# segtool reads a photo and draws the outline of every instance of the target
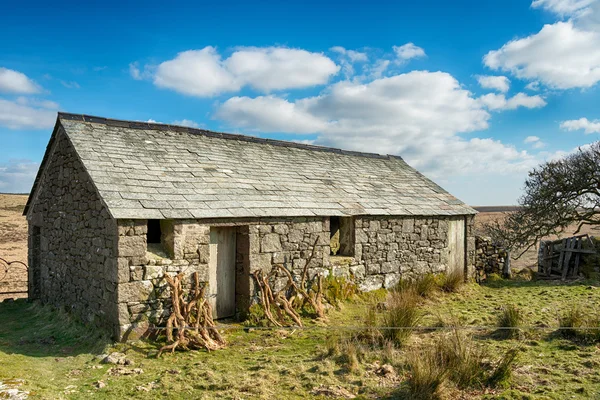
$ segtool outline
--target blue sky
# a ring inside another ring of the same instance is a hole
[[[463,200],[474,205],[515,204],[528,170],[546,160],[560,157],[598,139],[600,131],[599,91],[600,71],[600,0],[468,1],[429,1],[413,2],[272,2],[182,3],[167,7],[164,2],[72,2],[4,4],[0,29],[0,105],[0,192],[28,192],[46,146],[58,110],[115,118],[170,123],[388,154],[397,154]]]

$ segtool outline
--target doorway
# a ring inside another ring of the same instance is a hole
[[[213,318],[217,319],[231,317],[235,315],[236,311],[236,279],[236,227],[211,227],[210,232],[210,243],[209,247],[210,251],[209,267],[208,282],[209,280],[208,298],[213,310]]]

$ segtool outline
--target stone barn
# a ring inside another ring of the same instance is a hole
[[[169,313],[169,290],[163,275],[198,272],[203,282],[209,282],[209,294],[217,319],[243,315],[256,293],[251,273],[260,268],[268,272],[274,264],[283,264],[297,276],[313,252],[309,272],[352,276],[364,291],[393,286],[401,277],[454,270],[471,273],[474,258],[473,217],[476,212],[414,169],[397,156],[372,154],[181,127],[60,113],[24,212],[29,223],[29,297],[63,308],[121,339],[137,336],[154,324],[161,324]]]

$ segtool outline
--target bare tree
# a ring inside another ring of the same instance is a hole
[[[488,232],[492,232],[496,239],[508,248],[522,250],[517,258],[544,237],[551,235],[561,235],[569,225],[577,224],[576,235],[584,225],[600,226],[600,141],[583,147],[576,152],[558,160],[546,162],[530,172],[524,188],[524,195],[519,199],[520,210],[510,214],[502,221],[498,221],[486,227]]]

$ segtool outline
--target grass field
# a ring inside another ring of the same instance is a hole
[[[224,326],[235,329],[225,333],[229,344],[226,349],[209,353],[204,351],[178,352],[156,359],[155,354],[160,344],[142,341],[112,346],[95,331],[89,330],[50,308],[24,302],[0,303],[0,381],[11,383],[29,392],[31,398],[161,398],[227,398],[232,399],[317,398],[321,396],[337,398],[399,398],[411,372],[407,367],[406,354],[412,348],[426,344],[441,335],[448,335],[448,330],[415,332],[405,347],[383,353],[374,352],[362,359],[358,368],[350,372],[327,354],[328,337],[336,333],[336,327],[362,326],[366,309],[372,301],[358,300],[342,304],[341,310],[330,310],[328,324],[307,321],[307,330],[248,330],[237,324]],[[500,354],[510,348],[518,348],[519,352],[510,386],[499,389],[449,389],[449,398],[501,398],[528,399],[598,398],[600,394],[600,349],[598,345],[563,338],[557,331],[559,313],[574,304],[588,304],[593,311],[600,301],[600,289],[591,282],[561,283],[525,281],[497,281],[484,286],[469,283],[457,293],[436,295],[433,300],[425,300],[418,310],[423,314],[419,326],[442,326],[459,325],[469,327],[473,340],[492,354]],[[522,310],[525,317],[523,332],[517,339],[499,339],[495,333],[494,323],[501,307],[512,303]],[[116,350],[124,352],[135,364],[127,367],[101,364],[95,356]],[[387,362],[393,369],[382,375],[380,368]]]
[[[356,367],[350,369],[337,357],[329,356],[332,338],[347,335],[350,327],[362,327],[368,310],[386,296],[382,292],[342,304],[340,308],[329,310],[327,323],[306,321],[307,330],[274,330],[248,329],[239,324],[222,325],[228,344],[226,349],[210,353],[202,351],[180,352],[157,359],[156,354],[161,342],[140,341],[124,344],[112,344],[97,332],[74,321],[67,315],[50,308],[20,300],[0,303],[0,398],[24,398],[23,392],[36,399],[133,398],[279,399],[284,398],[402,398],[407,396],[406,388],[413,373],[409,365],[409,356],[414,349],[430,347],[438,339],[452,334],[452,326],[462,326],[475,344],[486,350],[490,358],[496,358],[510,349],[519,349],[511,383],[504,387],[457,388],[450,385],[444,392],[447,398],[458,399],[496,398],[501,399],[529,399],[600,398],[600,348],[598,344],[564,337],[557,329],[559,315],[577,304],[585,305],[588,317],[598,312],[600,289],[597,282],[580,281],[568,284],[550,281],[498,280],[485,285],[467,284],[458,293],[439,294],[421,301],[419,327],[439,327],[434,331],[417,329],[405,346],[362,354]],[[22,214],[26,196],[0,195],[0,257],[10,260],[26,261],[27,246],[26,221]],[[522,315],[525,328],[513,339],[501,339],[494,326],[503,307],[515,306]],[[100,363],[98,355],[114,351],[124,352],[135,365],[117,366]],[[536,254],[534,250],[512,264],[516,269],[535,264]],[[490,212],[477,215],[476,225],[502,216],[502,212]],[[13,285],[25,278],[22,271],[12,275]]]

